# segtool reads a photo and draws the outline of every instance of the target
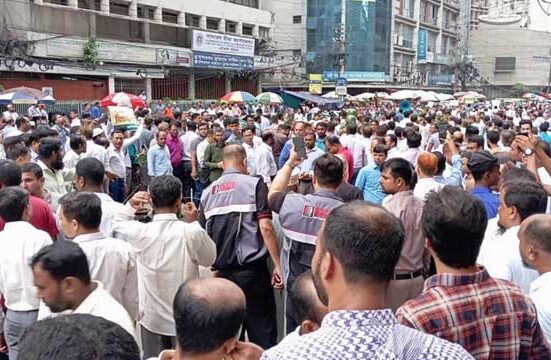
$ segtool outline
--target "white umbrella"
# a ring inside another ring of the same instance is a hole
[[[441,101],[445,101],[454,100],[454,96],[450,94],[440,93],[436,93],[436,97]]]
[[[434,92],[418,91],[416,95],[419,97],[421,102],[438,102],[439,100],[435,93]]]
[[[410,90],[401,90],[390,94],[389,98],[393,100],[402,100],[415,99],[419,97],[419,93],[418,91]]]
[[[375,94],[377,98],[384,99],[389,99],[389,94],[385,92],[378,92]]]
[[[332,99],[339,99],[339,95],[337,95],[335,91],[332,91],[322,95],[322,97]],[[352,100],[355,98],[347,94],[345,94],[344,97],[347,100]]]
[[[353,97],[357,100],[368,100],[374,98],[376,95],[377,94],[366,92],[355,96]]]

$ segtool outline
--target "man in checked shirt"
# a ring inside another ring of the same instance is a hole
[[[535,306],[518,286],[509,281],[491,278],[486,269],[477,265],[476,261],[487,223],[487,216],[483,203],[472,195],[458,188],[447,186],[442,191],[430,193],[427,197],[421,221],[426,240],[426,245],[434,258],[437,274],[425,280],[423,292],[416,298],[409,300],[397,310],[398,321],[402,324],[459,344],[464,348],[476,359],[551,359],[547,342],[544,337],[537,318]]]

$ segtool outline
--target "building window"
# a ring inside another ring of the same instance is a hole
[[[259,29],[259,37],[265,39],[269,38],[269,28],[260,26]]]
[[[516,57],[496,57],[495,60],[495,72],[511,72],[515,71],[516,65]]]
[[[238,5],[240,5],[254,8],[258,8],[258,0],[225,0],[225,1]]]
[[[178,13],[172,12],[165,10],[163,10],[162,13],[162,21],[168,23],[178,24]]]
[[[78,0],[78,8],[83,9],[91,10],[95,10],[99,11],[101,8],[101,0]]]
[[[226,21],[226,32],[231,33],[236,33],[237,31],[237,23],[229,21]]]
[[[45,0],[42,2],[50,4],[59,5],[68,6],[68,0]]]
[[[293,51],[293,57],[300,57],[302,55],[302,51],[300,49],[296,49],[294,50]]]
[[[297,16],[293,16],[293,24],[301,24],[302,22],[302,16],[298,15]]]
[[[118,2],[114,1],[110,1],[109,8],[110,13],[113,14],[121,15],[125,16],[129,16],[129,3]]]
[[[243,24],[242,29],[242,34],[244,35],[253,36],[253,30],[254,26],[253,25]]]
[[[206,23],[206,25],[207,29],[212,30],[218,31],[219,30],[219,26],[220,20],[215,18],[207,18]]]
[[[154,13],[155,9],[153,7],[149,7],[144,5],[138,5],[137,8],[137,14],[138,18],[152,20],[154,19]]]
[[[191,14],[186,14],[186,26],[199,28],[200,26],[200,16]]]

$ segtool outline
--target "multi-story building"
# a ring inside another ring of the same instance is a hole
[[[258,92],[258,72],[254,70],[255,57],[262,47],[266,47],[271,35],[273,15],[262,7],[262,0],[203,0],[199,1],[165,0],[0,0],[0,7],[3,11],[0,38],[2,45],[0,73],[0,83],[4,88],[21,85],[52,88],[57,99],[95,99],[110,92],[122,90],[136,92],[145,89],[149,98],[198,98],[207,99],[218,98],[231,89],[237,89]],[[193,51],[196,46],[201,51]]]
[[[401,84],[422,86],[451,85],[454,80],[452,65],[457,53],[457,46],[459,38],[459,24],[460,4],[455,0],[394,0],[393,45],[393,81]]]

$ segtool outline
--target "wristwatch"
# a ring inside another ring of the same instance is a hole
[[[534,150],[530,148],[526,148],[524,151],[524,154],[527,156],[533,155],[534,154]]]

